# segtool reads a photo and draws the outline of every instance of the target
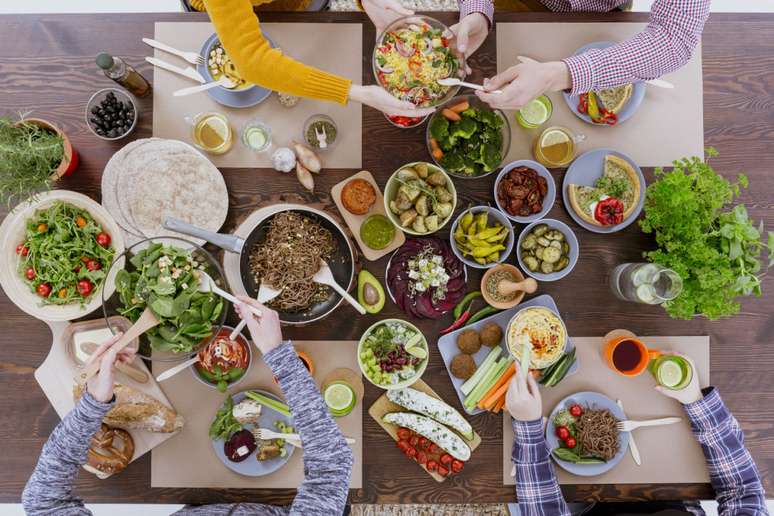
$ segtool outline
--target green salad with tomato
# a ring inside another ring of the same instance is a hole
[[[123,307],[118,312],[135,322],[148,306],[161,323],[145,333],[154,351],[168,351],[176,353],[188,353],[195,349],[203,340],[212,336],[214,324],[222,314],[224,307],[223,299],[212,292],[198,292],[198,275],[205,270],[207,261],[206,257],[194,256],[190,251],[173,246],[154,242],[128,260],[134,270],[121,269],[116,275],[116,289]]]
[[[79,303],[83,305],[90,299],[103,283],[108,269],[114,257],[115,251],[111,245],[111,238],[87,211],[68,203],[59,201],[44,210],[39,210],[27,221],[24,241],[17,246],[16,252],[19,257],[18,270],[25,283],[43,300],[43,304],[64,305]]]

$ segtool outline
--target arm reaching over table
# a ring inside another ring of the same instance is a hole
[[[241,304],[236,305],[237,314],[246,318],[252,339],[262,351],[264,360],[277,378],[293,415],[295,428],[300,435],[304,449],[303,454],[305,477],[289,510],[291,514],[342,514],[347,500],[353,459],[353,455],[340,430],[330,414],[311,376],[295,352],[289,341],[282,341],[279,319],[276,312],[246,297],[239,297],[240,301],[251,304],[261,310],[263,316],[258,320]]]

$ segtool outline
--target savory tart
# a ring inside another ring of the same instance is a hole
[[[633,213],[638,203],[640,195],[640,185],[639,176],[630,163],[623,159],[613,155],[606,155],[603,174],[596,182],[595,186],[589,186],[570,184],[568,188],[568,195],[570,204],[573,209],[584,221],[597,226],[606,226],[619,224]]]
[[[609,112],[616,114],[624,107],[632,95],[633,89],[633,84],[627,84],[627,85],[601,90],[596,92],[597,96],[603,107]]]

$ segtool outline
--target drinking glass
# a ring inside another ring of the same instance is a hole
[[[610,286],[614,294],[620,299],[627,301],[652,305],[661,304],[678,296],[682,290],[683,284],[681,277],[674,271],[657,264],[647,263],[623,263],[616,267],[610,275]]]

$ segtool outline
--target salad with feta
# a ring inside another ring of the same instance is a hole
[[[450,91],[451,87],[438,84],[439,79],[464,76],[460,63],[444,33],[443,24],[434,20],[418,17],[412,17],[398,22],[385,30],[374,51],[374,70],[378,83],[397,99],[409,101],[420,107],[427,107],[439,104]]]
[[[367,330],[361,339],[359,350],[359,363],[363,372],[371,382],[380,387],[387,388],[395,388],[399,386],[404,386],[419,378],[426,367],[428,354],[427,344],[425,338],[417,328],[409,323],[396,319],[391,319],[376,324]]]

